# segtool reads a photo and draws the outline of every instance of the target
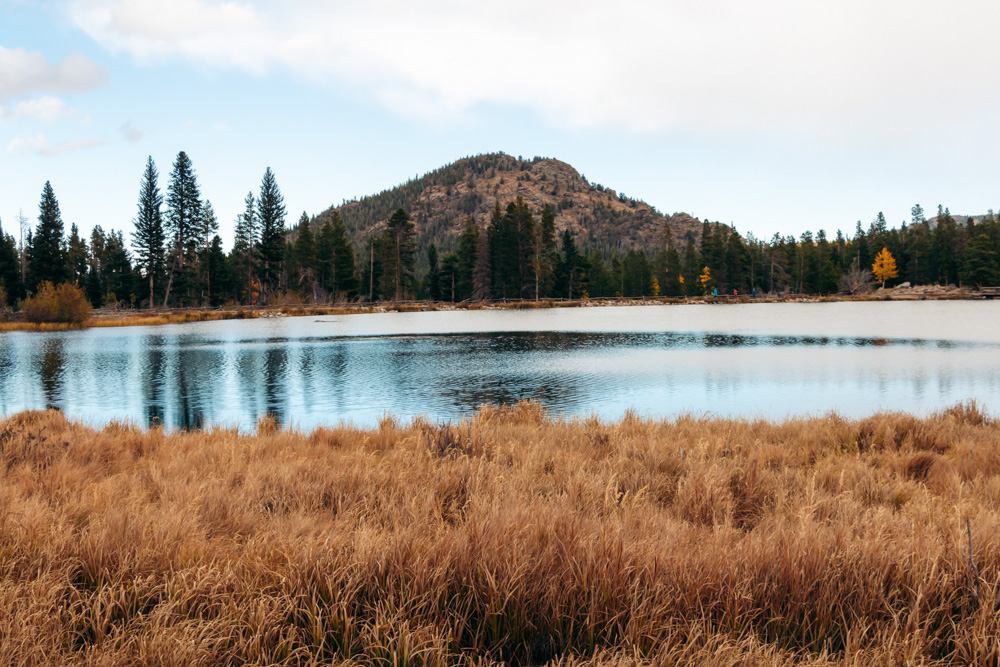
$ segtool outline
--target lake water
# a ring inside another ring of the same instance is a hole
[[[283,423],[305,428],[344,421],[371,426],[387,411],[404,418],[422,414],[436,421],[455,420],[484,404],[535,398],[556,414],[620,417],[629,407],[644,415],[670,416],[682,413],[774,417],[835,412],[859,417],[884,409],[926,414],[974,398],[989,412],[1000,412],[1000,302],[929,301],[913,302],[653,306],[409,313],[283,318],[45,333],[0,333],[0,414],[51,407],[96,426],[117,418],[176,428],[220,423],[252,428],[258,417],[271,412]]]

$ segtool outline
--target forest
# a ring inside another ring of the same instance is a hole
[[[295,225],[286,224],[287,211],[275,174],[267,168],[256,193],[248,191],[229,252],[225,250],[211,201],[204,198],[191,160],[182,150],[174,160],[164,193],[155,163],[149,157],[142,175],[133,230],[127,240],[124,232],[95,227],[87,240],[72,223],[67,236],[57,197],[50,183],[43,185],[36,226],[18,239],[0,227],[0,304],[13,309],[46,282],[79,286],[93,305],[135,308],[390,301],[425,299],[441,301],[672,296],[676,297],[739,293],[825,295],[858,293],[903,282],[978,287],[1000,285],[1000,223],[992,211],[979,218],[955,218],[944,206],[929,220],[920,204],[912,208],[910,222],[891,229],[880,212],[866,228],[859,220],[851,236],[838,230],[832,238],[823,230],[764,240],[739,234],[733,226],[703,221],[700,238],[689,232],[677,239],[665,220],[659,240],[644,248],[587,247],[567,229],[557,232],[557,210],[547,204],[536,211],[519,196],[502,204],[498,198],[486,225],[469,218],[447,253],[440,253],[435,242],[418,243],[418,229],[408,210],[397,207],[362,245],[353,240],[336,208],[322,216],[322,221],[303,212]]]

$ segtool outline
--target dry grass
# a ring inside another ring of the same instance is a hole
[[[780,423],[716,420],[647,421],[630,414],[618,423],[550,419],[533,403],[506,409],[485,408],[467,422],[442,426],[384,418],[377,429],[334,428],[305,433],[283,431],[266,418],[253,436],[226,429],[170,434],[113,424],[100,431],[69,422],[56,412],[24,412],[0,423],[0,664],[317,665],[321,664],[400,665],[492,664],[825,665],[998,664],[1000,621],[994,603],[1000,590],[1000,427],[969,405],[926,420],[891,413],[858,422],[833,417]],[[967,518],[980,579],[972,579],[965,552]]]

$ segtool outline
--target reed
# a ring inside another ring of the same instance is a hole
[[[816,665],[997,664],[1000,618],[994,605],[1000,591],[1000,426],[970,404],[924,419],[892,413],[854,421],[832,416],[784,421],[704,419],[649,420],[630,413],[617,422],[549,417],[536,403],[484,408],[466,421],[442,425],[384,417],[376,429],[343,426],[300,433],[263,418],[253,434],[225,428],[172,433],[116,422],[98,431],[67,420],[57,412],[25,412],[0,421],[0,663],[16,665],[83,664],[235,665],[240,664],[477,665],[498,664]]]

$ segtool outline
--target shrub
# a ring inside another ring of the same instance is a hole
[[[54,288],[51,282],[45,281],[38,288],[34,295],[21,302],[21,311],[24,319],[33,323],[50,323],[54,322],[76,324],[81,324],[88,320],[92,312],[92,308],[84,292],[80,287],[67,283],[63,283]]]

